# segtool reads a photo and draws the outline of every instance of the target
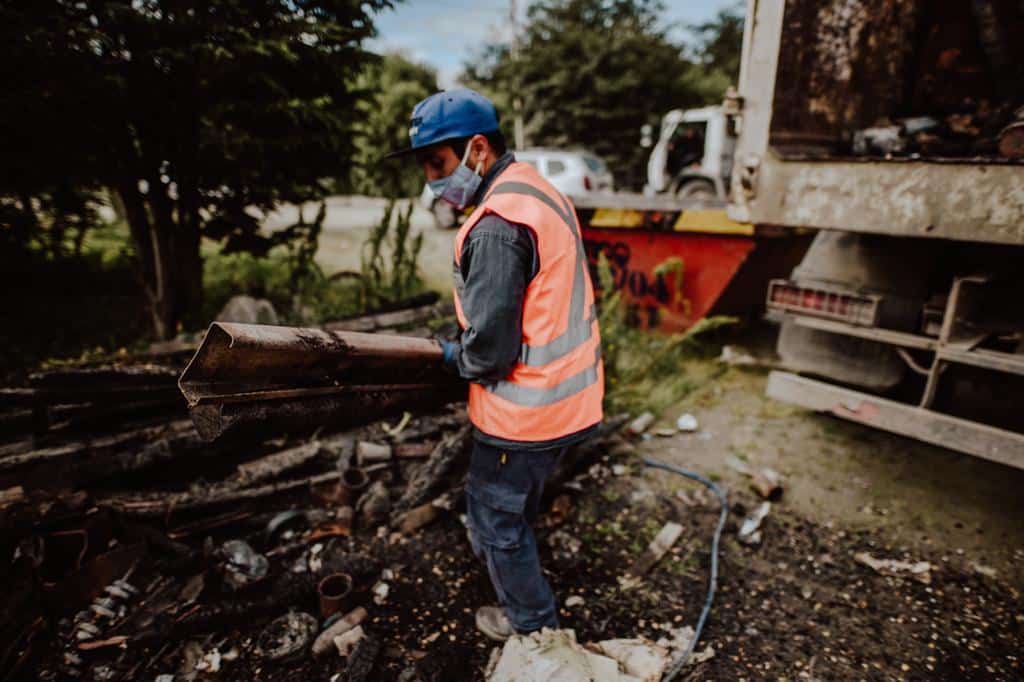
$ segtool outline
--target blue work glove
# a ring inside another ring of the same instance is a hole
[[[455,356],[458,349],[458,344],[455,342],[442,340],[441,345],[443,353],[443,361],[445,365],[455,365]]]

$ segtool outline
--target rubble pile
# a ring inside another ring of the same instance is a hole
[[[316,432],[203,441],[192,424],[175,383],[181,368],[148,365],[65,370],[33,376],[28,387],[0,392],[0,523],[4,527],[5,576],[11,595],[0,616],[4,647],[0,655],[0,673],[8,680],[36,667],[39,679],[125,679],[215,672],[243,653],[276,662],[333,650],[373,668],[373,630],[359,624],[388,591],[379,567],[350,552],[346,540],[359,531],[373,537],[396,524],[407,534],[437,517],[416,511],[425,506],[442,511],[458,496],[468,454],[469,432],[462,407],[333,433],[327,425]],[[275,616],[256,642],[221,641],[212,635],[251,619]],[[329,633],[326,647],[313,642]]]
[[[963,158],[986,157],[1002,157],[1009,160],[1024,159],[1024,106],[1016,108],[1008,104],[993,106],[986,100],[966,100],[958,112],[941,117],[920,116],[895,120],[885,119],[876,121],[875,125],[853,132],[850,151],[857,156],[872,156],[918,158],[954,157]]]
[[[0,389],[0,525],[3,529],[3,573],[12,596],[0,610],[0,680],[35,674],[40,679],[189,679],[216,672],[242,655],[274,663],[332,653],[348,660],[347,679],[368,679],[380,647],[365,619],[374,606],[387,600],[389,572],[352,544],[359,533],[368,542],[400,533],[410,534],[454,508],[468,463],[469,430],[463,406],[447,407],[448,391],[420,413],[382,421],[396,412],[384,393],[378,405],[368,393],[358,413],[300,428],[258,424],[213,440],[198,431],[177,383],[195,344],[187,343],[149,353],[163,363],[76,367],[33,374],[25,387]],[[368,317],[374,329],[416,323],[445,311],[440,306],[427,305]],[[256,640],[225,639],[223,634],[253,622],[268,622]],[[334,324],[339,329],[368,327],[361,318]],[[323,334],[344,341],[330,327]],[[430,336],[418,329],[409,338]]]
[[[244,429],[210,442],[199,435],[176,383],[185,361],[178,364],[109,366],[58,370],[32,376],[27,387],[0,390],[0,524],[3,528],[4,574],[11,596],[0,610],[0,680],[34,673],[38,679],[194,679],[232,666],[237,671],[313,660],[334,662],[344,679],[371,679],[382,641],[374,625],[375,611],[390,608],[398,566],[385,560],[387,548],[459,509],[472,439],[464,405],[438,400],[433,410],[387,418],[369,408],[359,417],[303,430]],[[579,463],[602,451],[598,439],[567,455],[551,489],[569,478]]]

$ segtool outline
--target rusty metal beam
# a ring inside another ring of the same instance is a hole
[[[465,397],[465,384],[442,369],[440,344],[432,340],[391,335],[215,322],[179,380],[179,386],[188,403],[197,429],[203,438],[211,440],[233,431],[255,428],[279,429],[316,427],[323,424],[346,429],[411,408],[436,407]]]

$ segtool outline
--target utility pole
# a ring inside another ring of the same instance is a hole
[[[517,0],[510,0],[510,24],[512,29],[511,50],[511,58],[512,62],[514,91],[513,99],[514,123],[514,141],[515,149],[520,150],[525,147],[523,118],[523,103],[521,95],[521,77],[519,65],[519,31],[517,11]]]

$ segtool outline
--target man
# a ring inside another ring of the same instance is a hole
[[[478,629],[498,642],[513,634],[558,627],[555,597],[541,570],[532,523],[538,513],[544,482],[567,447],[589,436],[602,419],[603,373],[593,291],[574,207],[529,164],[520,163],[506,150],[494,106],[483,96],[466,88],[433,94],[414,108],[410,127],[411,147],[388,156],[416,155],[435,194],[459,210],[475,206],[454,240],[454,298],[461,331],[456,341],[443,343],[444,361],[469,382],[469,415],[474,428],[474,445],[466,491],[469,534],[474,553],[485,561],[501,607],[481,607],[475,615]]]

